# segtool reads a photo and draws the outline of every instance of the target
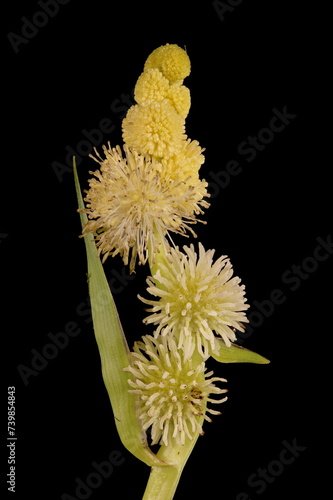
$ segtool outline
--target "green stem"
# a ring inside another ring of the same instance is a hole
[[[196,443],[199,436],[199,430],[197,430],[191,440],[187,437],[184,445],[162,445],[156,455],[161,460],[165,463],[171,465],[163,466],[152,466],[148,482],[142,500],[172,500],[175,494],[184,467]],[[163,235],[162,235],[155,230],[155,236],[158,243],[158,247],[153,249],[150,241],[148,244],[149,263],[152,277],[156,274],[160,263],[166,263],[167,259],[166,241]],[[203,361],[202,357],[196,349],[192,356],[192,369],[196,369]],[[207,408],[203,408],[203,415],[197,418],[201,428],[204,420],[204,414]],[[200,380],[203,381],[205,377],[204,372],[199,375]],[[163,284],[159,283],[155,285],[163,288]]]
[[[162,445],[156,456],[167,463],[172,463],[172,465],[162,467],[158,466],[152,466],[150,475],[144,495],[142,500],[172,500],[176,491],[183,469],[194,447],[199,436],[199,432],[197,432],[192,440],[187,439],[184,445],[170,446]],[[203,416],[202,418],[201,425],[203,420]]]
[[[183,469],[196,443],[199,436],[199,431],[196,431],[192,440],[187,437],[184,445],[162,445],[157,453],[158,458],[169,465],[163,467],[159,466],[155,466],[151,467],[151,471],[144,495],[142,500],[172,500],[176,491]],[[204,361],[202,357],[196,350],[192,357],[192,368],[194,369]],[[201,416],[197,417],[200,428],[203,425],[206,408],[204,408]],[[199,376],[201,380],[205,378],[204,372]]]
[[[148,241],[148,258],[151,274],[153,277],[158,268],[160,263],[165,263],[167,259],[167,243],[165,237],[158,231],[155,226],[154,233],[155,237],[158,242],[158,246],[153,251],[151,240]]]

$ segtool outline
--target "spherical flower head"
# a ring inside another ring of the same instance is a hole
[[[232,341],[236,340],[235,330],[243,330],[242,322],[247,321],[244,311],[249,307],[244,296],[245,290],[238,277],[232,277],[233,271],[230,261],[226,256],[222,256],[213,263],[214,250],[205,251],[203,246],[199,243],[199,257],[194,250],[193,244],[189,247],[184,246],[185,254],[175,247],[170,250],[169,258],[159,265],[159,268],[152,278],[148,278],[148,291],[158,300],[148,300],[140,297],[142,301],[152,307],[148,310],[151,314],[144,320],[146,324],[150,323],[158,325],[154,336],[163,335],[171,336],[176,339],[178,348],[183,348],[186,357],[190,357],[195,343],[200,354],[205,358],[219,349],[213,332],[221,336],[226,345],[230,346]]]
[[[157,68],[152,68],[144,71],[139,77],[136,84],[134,91],[134,95],[135,99],[138,104],[143,104],[148,101],[152,100],[157,102],[161,101],[167,97],[170,87],[169,81],[163,75]]]
[[[158,158],[167,157],[177,154],[185,137],[185,127],[184,120],[176,111],[168,99],[165,99],[159,102],[153,101],[148,101],[142,105],[135,105],[130,108],[122,123],[124,141],[130,148],[134,148],[141,154],[154,156]]]
[[[139,417],[145,430],[151,427],[152,444],[162,444],[167,445],[184,444],[187,438],[192,440],[196,432],[203,433],[201,423],[203,415],[205,420],[212,421],[205,413],[220,414],[220,412],[207,408],[207,402],[221,403],[228,398],[218,400],[210,398],[210,394],[221,394],[228,391],[215,386],[214,381],[226,382],[225,378],[210,378],[213,372],[206,373],[206,368],[204,362],[194,365],[191,359],[185,360],[180,350],[178,350],[174,341],[169,341],[164,337],[154,338],[150,336],[143,336],[141,342],[136,342],[132,353],[133,365],[125,369],[132,374],[132,378],[127,381],[131,387],[130,392],[138,396],[139,400]]]
[[[182,80],[190,74],[191,67],[190,60],[185,50],[175,44],[167,44],[156,49],[148,56],[145,64],[144,69],[156,68],[160,70],[167,79],[172,83],[179,80]]]
[[[167,96],[170,100],[172,104],[175,108],[178,114],[184,118],[186,118],[189,112],[191,104],[191,100],[190,93],[189,89],[185,86],[178,83],[175,83],[170,86],[169,91]]]
[[[195,188],[185,191],[181,186],[185,183],[181,180],[175,181],[167,174],[163,165],[153,158],[140,155],[124,145],[125,158],[119,146],[112,148],[108,142],[108,147],[103,146],[105,156],[104,160],[95,149],[96,157],[92,159],[100,163],[101,169],[91,173],[95,176],[89,182],[89,189],[85,195],[86,207],[83,211],[88,215],[88,221],[83,230],[83,235],[93,233],[99,253],[103,254],[103,263],[109,255],[114,256],[118,254],[122,257],[125,264],[129,264],[132,273],[138,256],[140,264],[144,264],[148,258],[148,251],[149,245],[153,256],[161,240],[171,232],[185,234],[187,230],[194,234],[190,226],[197,221],[195,214],[202,213],[200,206],[205,206],[204,200],[198,200],[198,196]]]

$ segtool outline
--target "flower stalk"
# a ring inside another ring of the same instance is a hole
[[[171,465],[164,467],[152,466],[149,478],[144,495],[142,500],[172,500],[176,491],[182,473],[188,459],[199,437],[199,432],[198,430],[192,440],[187,440],[185,445],[170,446],[162,445],[157,454],[158,458]],[[204,418],[200,416],[200,424],[203,424]]]
[[[188,459],[191,454],[200,435],[203,434],[202,428],[205,418],[206,407],[202,407],[202,414],[196,415],[197,423],[197,427],[190,439],[186,439],[184,443],[162,444],[156,456],[169,465],[165,467],[152,466],[149,478],[144,495],[142,500],[172,500],[174,496],[184,468]],[[202,358],[196,351],[192,358],[193,367],[197,367],[202,364]],[[199,383],[203,383],[206,375],[202,372],[197,375],[196,380]]]

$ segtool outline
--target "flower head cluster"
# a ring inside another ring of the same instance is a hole
[[[187,176],[194,183],[198,184],[198,156],[200,156],[200,166],[204,161],[201,148],[197,149],[197,141],[192,147],[191,142],[185,134],[185,120],[190,109],[191,101],[189,89],[182,82],[190,73],[190,61],[185,50],[174,44],[166,44],[153,51],[148,58],[144,66],[144,70],[137,80],[134,94],[137,104],[130,108],[122,124],[124,141],[131,147],[135,148],[139,153],[152,155],[168,167],[174,168],[174,163],[178,163],[179,171],[181,171],[185,160]]]
[[[243,329],[242,323],[247,321],[245,313],[248,307],[239,278],[233,276],[233,268],[225,255],[213,262],[214,250],[207,250],[200,243],[198,255],[192,245],[180,251],[178,247],[171,248],[165,237],[173,233],[184,234],[188,231],[195,235],[191,227],[207,206],[207,182],[200,178],[199,172],[204,160],[203,151],[198,142],[188,138],[185,133],[185,121],[191,105],[190,92],[182,82],[190,73],[190,62],[186,51],[174,44],[167,44],[153,51],[149,56],[135,86],[135,104],[129,110],[122,124],[124,147],[103,146],[104,158],[95,150],[99,170],[92,173],[85,199],[86,206],[83,210],[89,217],[82,234],[92,233],[102,259],[119,254],[130,267],[130,272],[134,271],[136,260],[143,264],[149,259],[152,277],[148,278],[148,291],[154,298],[140,300],[150,306],[149,315],[143,322],[156,326],[154,336],[143,336],[141,341],[135,343],[130,365],[125,369],[131,373],[129,380],[130,391],[138,398],[138,413],[144,430],[151,428],[152,444],[182,445],[202,432],[203,420],[211,421],[206,413],[219,414],[214,410],[208,409],[207,404],[226,401],[211,399],[210,394],[221,394],[227,391],[215,386],[214,382],[226,380],[212,377],[212,372],[207,373],[205,362],[209,355],[219,351],[218,335],[228,347],[236,338],[235,331]]]
[[[129,391],[138,396],[140,401],[139,417],[145,430],[151,427],[152,444],[184,444],[186,438],[192,439],[196,432],[202,433],[202,420],[212,421],[205,413],[219,414],[220,412],[207,408],[207,403],[221,403],[227,399],[226,396],[219,400],[210,398],[210,394],[221,394],[228,391],[215,386],[214,382],[226,382],[226,380],[218,377],[211,377],[213,372],[206,373],[206,368],[204,362],[193,364],[191,359],[185,359],[173,340],[168,342],[166,338],[161,336],[156,339],[150,336],[144,336],[141,342],[136,342],[132,354],[133,364],[125,370],[130,371],[133,377],[127,381],[132,389]]]
[[[214,333],[221,336],[227,346],[236,339],[234,331],[243,329],[241,322],[247,321],[244,311],[248,308],[244,294],[244,287],[238,277],[234,277],[232,267],[228,258],[223,256],[213,262],[214,250],[205,251],[204,247],[199,243],[199,256],[194,250],[194,246],[184,247],[185,253],[176,248],[170,248],[168,252],[159,258],[153,277],[148,278],[148,290],[155,298],[154,300],[141,298],[143,302],[151,306],[149,310],[150,314],[143,322],[156,325],[155,336],[142,336],[142,342],[135,343],[131,366],[126,369],[132,373],[133,378],[128,380],[132,393],[139,397],[139,417],[145,430],[151,427],[152,444],[184,444],[186,439],[193,439],[195,433],[202,433],[203,420],[211,421],[207,413],[218,414],[218,412],[207,408],[207,402],[223,402],[226,398],[219,401],[210,398],[209,394],[220,394],[227,391],[214,386],[213,382],[226,380],[217,378],[211,378],[212,372],[206,373],[205,361],[213,351],[218,353],[219,347]]]
[[[143,321],[147,324],[151,323],[157,325],[155,336],[161,335],[176,339],[178,347],[183,349],[186,359],[192,355],[195,342],[199,352],[206,358],[218,348],[214,334],[220,335],[227,346],[236,339],[235,330],[243,330],[242,322],[246,322],[245,310],[249,307],[246,303],[244,285],[240,285],[240,279],[233,276],[233,270],[230,261],[226,256],[222,256],[213,263],[214,250],[205,251],[204,247],[199,242],[199,257],[194,250],[193,244],[189,247],[184,246],[185,254],[177,248],[172,248],[167,258],[159,264],[159,268],[152,278],[148,278],[148,292],[157,299],[146,299],[140,297],[143,302],[151,306],[148,310],[151,314]]]
[[[147,261],[149,247],[153,258],[157,244],[156,238],[162,239],[171,232],[184,234],[188,231],[195,235],[190,226],[198,221],[196,217],[209,205],[204,198],[208,197],[206,181],[200,178],[199,170],[204,161],[203,150],[197,141],[191,141],[185,134],[185,118],[190,107],[190,91],[182,84],[183,80],[190,73],[190,63],[186,52],[176,45],[168,44],[153,51],[146,61],[143,73],[139,76],[135,89],[135,96],[137,104],[131,107],[123,121],[124,156],[119,146],[112,149],[110,145],[102,147],[106,158],[101,157],[97,152],[94,158],[100,165],[100,170],[93,172],[94,178],[89,180],[89,189],[86,193],[86,212],[89,219],[82,234],[92,233],[104,261],[109,256],[121,255],[125,264],[130,264],[130,271],[134,271],[137,255],[140,265]]]

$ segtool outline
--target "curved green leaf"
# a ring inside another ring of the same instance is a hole
[[[123,369],[131,364],[130,352],[123,331],[116,307],[92,236],[88,235],[84,237],[86,248],[88,267],[88,282],[93,322],[95,335],[101,359],[102,371],[103,378],[111,403],[117,429],[122,443],[133,455],[150,466],[168,465],[159,458],[149,449],[145,433],[135,411],[136,397],[128,392],[128,379],[130,374]],[[73,165],[76,191],[79,208],[84,208],[74,156]],[[82,226],[86,223],[87,217],[85,213],[80,212]]]
[[[228,348],[222,340],[216,339],[218,343],[219,349],[219,353],[217,354],[211,353],[211,356],[216,360],[223,363],[246,363],[267,364],[271,362],[268,359],[254,352],[244,348],[236,344],[232,344]]]

